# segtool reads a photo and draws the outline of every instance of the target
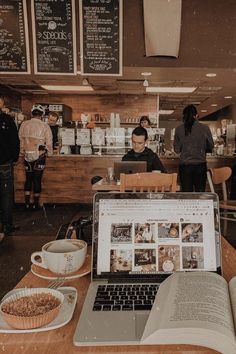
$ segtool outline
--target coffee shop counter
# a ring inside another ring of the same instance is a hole
[[[104,177],[106,176],[107,167],[113,166],[114,161],[119,161],[122,159],[122,155],[65,155],[54,155],[47,158],[45,169],[42,182],[42,186],[41,201],[45,203],[92,203],[92,199],[95,192],[91,189],[91,178],[96,175]],[[22,158],[21,156],[15,167],[15,203],[24,203],[24,190],[23,192],[25,177],[24,167]],[[208,168],[212,168],[224,166],[232,167],[235,160],[233,156],[210,156],[208,159]],[[179,161],[179,157],[161,157],[161,160],[169,173],[178,172]]]

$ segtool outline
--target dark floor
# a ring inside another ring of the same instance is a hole
[[[14,210],[14,223],[20,226],[20,229],[14,233],[14,236],[5,237],[0,245],[0,300],[3,295],[14,287],[19,281],[30,269],[31,264],[30,257],[33,252],[41,250],[42,245],[56,238],[57,233],[61,225],[77,219],[81,216],[91,215],[92,206],[87,204],[70,204],[60,205],[46,205],[41,211],[25,211],[23,205],[17,205]],[[225,236],[230,243],[236,248],[236,222],[228,222],[227,233]],[[222,235],[223,233],[223,224],[222,222]]]
[[[30,255],[35,251],[40,251],[43,244],[55,239],[61,225],[68,223],[80,217],[81,216],[90,215],[93,206],[86,204],[70,204],[60,205],[46,205],[42,210],[36,211],[25,211],[23,205],[17,205],[14,210],[14,224],[20,227],[14,234],[14,236],[6,236],[0,245],[0,298],[17,284],[22,277],[29,271],[31,266]]]

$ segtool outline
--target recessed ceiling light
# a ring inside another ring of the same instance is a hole
[[[162,115],[170,115],[175,111],[173,110],[159,110],[159,114]]]
[[[88,85],[89,86],[71,86],[47,85],[41,85],[41,87],[47,90],[52,91],[68,91],[75,92],[79,91],[83,92],[88,91],[94,91],[93,87]]]
[[[204,113],[208,111],[206,109],[202,109],[201,112]]]
[[[214,103],[210,105],[213,107],[219,106],[217,105],[219,104]]]
[[[214,73],[207,73],[206,76],[209,77],[214,77],[218,74]]]
[[[141,75],[144,76],[149,76],[153,74],[150,72],[142,72]]]
[[[195,91],[196,89],[196,87],[146,87],[146,92],[155,93],[191,93]]]
[[[232,96],[224,96],[225,99],[232,99]]]

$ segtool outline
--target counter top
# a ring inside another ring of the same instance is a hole
[[[120,158],[125,154],[105,154],[101,155],[93,154],[84,155],[76,154],[55,154],[49,157],[56,157],[60,158],[65,157],[76,157],[74,158],[81,157],[87,157],[91,158],[92,157],[100,158],[109,157]],[[234,155],[215,155],[207,156],[207,160],[218,158],[216,159],[222,159],[227,158],[232,159],[236,158],[236,154]],[[162,159],[179,159],[179,156],[160,156],[159,154],[159,158]]]

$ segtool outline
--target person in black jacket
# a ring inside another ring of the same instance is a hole
[[[14,200],[14,184],[13,163],[17,161],[19,156],[20,144],[16,125],[12,117],[7,114],[3,111],[5,103],[4,96],[0,94],[0,193],[1,227],[1,234],[0,241],[4,235],[9,235],[16,230],[13,224],[13,219],[12,212]]]
[[[198,121],[198,113],[196,107],[192,104],[185,107],[183,111],[183,123],[175,129],[174,144],[174,149],[177,154],[180,154],[179,177],[180,177],[181,191],[186,192],[203,192],[205,191],[207,176],[207,166],[206,153],[211,153],[214,147],[214,143],[210,129],[207,125],[203,124]]]
[[[162,172],[162,173],[166,173],[166,170],[156,153],[153,152],[150,148],[146,147],[147,142],[148,138],[147,130],[140,126],[134,129],[132,133],[132,148],[128,153],[123,156],[122,161],[147,161],[147,172],[151,172],[155,170],[158,170]]]

